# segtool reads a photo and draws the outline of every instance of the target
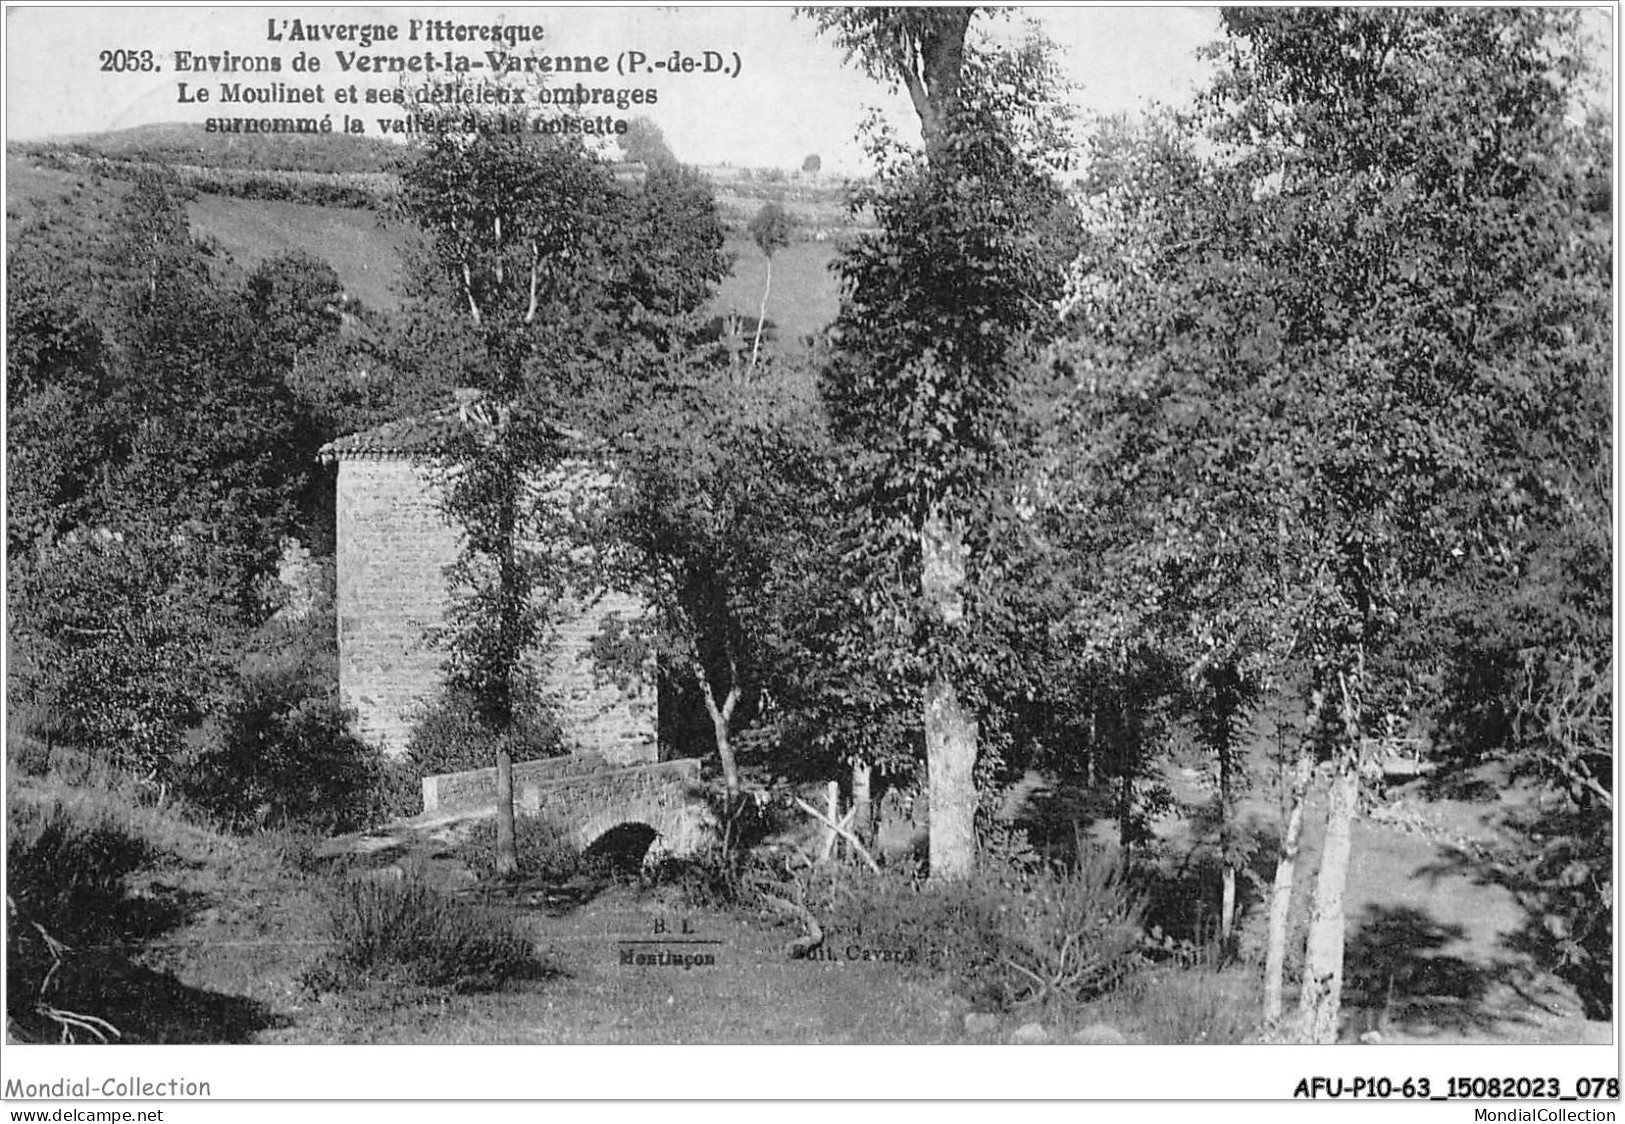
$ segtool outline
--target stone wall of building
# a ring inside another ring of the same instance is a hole
[[[337,604],[341,691],[345,704],[356,711],[358,734],[390,753],[403,753],[416,715],[439,695],[446,652],[432,644],[432,631],[441,627],[450,601],[444,569],[456,559],[460,536],[439,508],[434,483],[422,463],[408,456],[341,457],[337,485]],[[603,616],[614,611],[628,618],[641,612],[641,603],[626,595],[608,594],[589,601],[552,608],[557,627],[555,642],[537,656],[544,693],[557,705],[567,748],[574,752],[592,751],[620,765],[657,759],[655,693],[652,682],[631,692],[599,680],[588,652]]]

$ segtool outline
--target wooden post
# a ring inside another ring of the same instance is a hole
[[[827,786],[827,820],[820,849],[820,857],[826,859],[831,856],[838,839],[834,826],[838,823],[839,789],[838,781],[830,781]]]
[[[866,846],[873,842],[873,820],[871,796],[871,785],[872,769],[866,762],[854,761],[852,768],[852,796],[854,816],[854,833]]]

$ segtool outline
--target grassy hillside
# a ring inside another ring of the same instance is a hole
[[[330,262],[351,294],[377,309],[396,305],[402,251],[412,235],[408,231],[386,227],[372,210],[242,198],[199,193],[188,208],[195,235],[216,239],[242,271],[249,271],[262,261],[299,248]],[[128,180],[41,164],[16,148],[7,153],[7,217],[14,231],[35,224],[49,224],[64,255],[72,256],[111,234],[109,224],[130,184]]]
[[[802,353],[804,337],[819,332],[833,320],[839,308],[839,292],[836,277],[831,268],[839,249],[835,242],[796,241],[776,252],[773,259],[772,282],[765,319],[775,328],[775,344],[786,353]],[[723,281],[713,303],[717,316],[736,312],[753,321],[760,309],[767,266],[766,259],[748,235],[730,233],[725,247],[733,256],[733,273]]]
[[[402,249],[414,238],[411,231],[387,224],[371,210],[200,194],[188,209],[195,232],[215,238],[245,270],[259,262],[293,250],[303,250],[332,264],[349,293],[370,307],[388,310],[398,304]]]
[[[104,234],[136,167],[157,157],[185,159],[194,170],[209,167],[201,161],[218,161],[231,174],[256,174],[243,164],[256,151],[242,140],[302,142],[271,146],[259,155],[276,164],[314,163],[321,150],[300,147],[312,137],[217,138],[214,147],[189,146],[206,135],[171,126],[156,126],[75,141],[71,159],[62,159],[62,150],[14,145],[7,155],[7,214],[14,225],[45,221],[76,228],[66,235],[70,247]],[[244,272],[266,259],[298,249],[329,261],[350,293],[371,307],[389,310],[398,304],[403,252],[414,236],[411,231],[384,221],[376,210],[214,193],[201,190],[188,208],[195,232],[216,240]],[[829,225],[842,220],[837,187],[820,192],[774,188],[797,223],[798,240],[776,253],[767,318],[774,327],[765,341],[792,353],[801,351],[803,338],[826,327],[838,309],[838,287],[830,267],[843,234]],[[742,228],[765,200],[756,185],[724,184],[718,200],[735,265],[714,299],[712,315],[735,313],[753,319],[760,308],[766,261]],[[357,169],[377,156],[351,153]],[[317,175],[322,173],[293,168],[278,173]],[[357,171],[342,175],[378,176],[382,173]],[[823,232],[824,241],[811,240],[814,232]]]
[[[25,151],[36,153],[57,149],[115,160],[147,161],[194,165],[212,168],[318,172],[336,174],[392,173],[402,151],[399,146],[386,141],[333,134],[258,133],[246,134],[207,133],[199,124],[166,123],[146,125],[118,131],[80,135],[19,146]]]

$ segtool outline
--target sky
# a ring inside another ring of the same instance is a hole
[[[659,102],[618,112],[619,116],[647,115],[660,127],[677,156],[687,163],[795,167],[815,152],[829,171],[863,171],[866,163],[855,139],[867,106],[877,106],[902,129],[918,130],[908,100],[843,63],[839,50],[789,7],[598,6],[594,7],[295,7],[244,5],[151,8],[23,5],[6,10],[6,124],[8,139],[25,140],[172,121],[197,121],[222,113],[346,112],[332,101],[335,88],[366,80],[341,70],[336,51],[358,49],[354,42],[291,43],[269,41],[270,20],[394,24],[405,38],[409,20],[448,19],[461,23],[542,26],[546,35],[540,52],[618,56],[640,50],[652,62],[676,50],[701,59],[707,49],[740,61],[737,76],[661,73],[649,79],[602,75],[605,86],[656,89]],[[1183,101],[1205,73],[1195,51],[1220,34],[1216,9],[1192,7],[1043,5],[1020,8],[992,26],[1009,35],[1031,16],[1062,47],[1066,72],[1077,87],[1075,99],[1083,113],[1130,111],[1150,100]],[[180,83],[210,91],[224,80],[326,87],[322,105],[229,107],[181,100]],[[318,74],[178,74],[174,52],[283,56],[285,69],[298,49],[308,48],[323,61]],[[377,44],[362,54],[413,54],[450,47],[477,60],[487,44],[404,42]],[[104,54],[149,51],[158,72],[109,69],[131,57]],[[376,137],[376,111],[355,114]],[[393,88],[398,77],[378,75],[373,84]]]

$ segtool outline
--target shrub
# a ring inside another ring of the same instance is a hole
[[[128,911],[123,879],[153,859],[153,848],[107,810],[83,811],[57,803],[41,804],[19,801],[13,804],[8,817],[6,894],[23,916],[42,922],[63,940],[102,940],[119,936]]]
[[[404,757],[392,757],[379,753],[370,758],[370,776],[366,786],[367,805],[365,821],[367,826],[374,826],[394,819],[415,816],[423,810],[421,778],[412,762]]]
[[[375,982],[402,982],[429,988],[466,992],[495,990],[514,980],[541,978],[551,970],[534,945],[514,931],[511,918],[491,908],[473,905],[440,892],[414,877],[391,882],[371,877],[356,877],[339,884],[332,902],[330,926],[337,948],[317,975],[343,989],[359,988]]]
[[[348,732],[348,713],[340,706],[335,691],[283,676],[281,669],[246,679],[235,688],[222,716],[205,727],[182,757],[182,790],[188,799],[233,830],[300,824],[332,833],[360,828],[369,818],[372,785],[378,773],[374,750]]]
[[[1140,963],[1142,897],[1126,884],[1108,855],[1087,852],[1071,868],[989,856],[969,878],[944,884],[923,881],[918,869],[908,865],[884,867],[878,876],[850,867],[818,867],[803,876],[803,902],[821,921],[828,917],[827,938],[913,952],[915,969],[949,976],[973,1001],[1004,1008],[1049,1002],[1078,1003],[1103,995],[1126,982]]]
[[[1172,968],[1146,972],[1113,998],[1113,1005],[1122,1008],[1121,1022],[1137,1027],[1142,1041],[1158,1045],[1239,1044],[1247,1041],[1259,1031],[1261,1004],[1258,982],[1242,972],[1216,970],[1208,965],[1184,969]]]
[[[737,906],[750,897],[742,891],[743,867],[750,865],[748,856],[730,852],[718,844],[713,843],[689,855],[667,855],[644,874],[647,888],[668,890],[687,907],[706,910],[723,910]]]
[[[534,816],[517,816],[515,823],[515,840],[520,870],[524,875],[550,882],[564,882],[584,872],[585,866],[582,853],[565,830],[549,820]],[[483,877],[494,877],[496,828],[493,820],[483,820],[475,824],[457,852],[460,860]]]
[[[163,918],[142,911],[126,892],[124,878],[153,859],[153,848],[107,811],[13,801],[8,817],[6,903],[8,1028],[26,1040],[73,1040],[77,1033],[104,1039],[112,1028],[90,1014],[75,1015],[70,1011],[95,1012],[101,979],[90,979],[73,958],[74,946],[110,942],[143,933]]]
[[[408,753],[419,778],[491,767],[495,761],[499,737],[481,721],[468,694],[449,689],[423,710],[414,724],[408,742]],[[562,755],[565,751],[557,721],[540,700],[527,698],[517,709],[514,729],[510,735],[509,746],[514,763]]]
[[[167,779],[170,761],[186,733],[199,725],[210,710],[230,666],[230,649],[236,638],[230,607],[232,594],[219,563],[199,541],[173,540],[154,531],[116,533],[102,529],[39,542],[10,562],[10,608],[17,627],[7,704],[24,703],[53,711],[61,740],[96,756],[117,770]]]
[[[8,768],[14,771],[13,775],[42,776],[49,770],[52,742],[64,733],[64,725],[60,716],[49,707],[15,700],[7,707],[6,744],[6,756]]]
[[[1115,859],[1101,851],[1085,849],[1070,868],[1044,867],[1015,883],[1016,899],[1001,909],[1001,964],[1005,992],[1016,1004],[1052,1000],[1085,1001],[1112,990],[1124,982],[1139,962],[1145,898],[1128,886]]]
[[[354,831],[372,819],[378,802],[377,787],[387,779],[379,753],[350,733],[351,715],[340,703],[331,597],[318,597],[317,608],[300,620],[267,624],[239,659],[235,677],[213,719],[190,737],[179,759],[178,776],[185,796],[234,831],[293,824],[330,832]]]

